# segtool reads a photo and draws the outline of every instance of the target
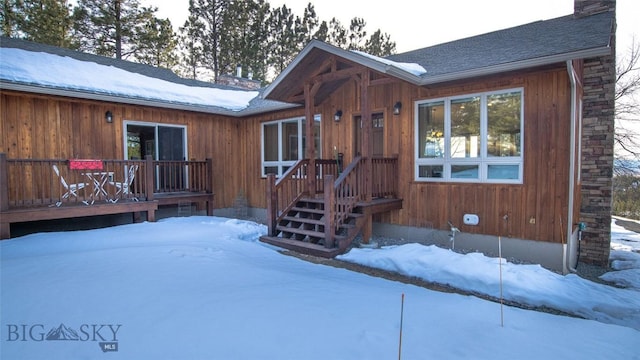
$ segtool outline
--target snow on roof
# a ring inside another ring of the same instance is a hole
[[[175,83],[123,70],[119,68],[42,52],[35,52],[12,48],[2,48],[2,65],[0,69],[0,80],[70,90],[74,90],[167,102],[219,107],[234,111],[239,111],[248,107],[250,101],[259,95],[258,91],[237,90],[190,86]]]
[[[420,76],[428,72],[423,66],[416,63],[397,62],[382,58],[363,52],[355,50],[352,50],[353,52],[358,54],[372,59],[379,62],[396,67],[413,74],[413,75]]]

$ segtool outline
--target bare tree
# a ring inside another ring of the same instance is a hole
[[[638,91],[640,88],[640,44],[633,39],[626,55],[620,58],[616,68],[617,76],[616,80],[615,99],[616,125],[615,142],[619,150],[616,154],[618,171],[626,172],[633,170],[638,171],[638,161],[640,161],[640,102]],[[628,169],[629,166],[635,169]]]

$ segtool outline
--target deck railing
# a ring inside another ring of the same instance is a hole
[[[58,206],[78,204],[91,204],[102,202],[111,202],[143,200],[153,200],[154,194],[182,192],[212,192],[212,161],[208,159],[204,161],[155,161],[149,158],[145,160],[93,160],[100,165],[98,169],[84,169],[80,166],[70,166],[74,160],[62,159],[7,159],[5,154],[0,154],[0,211],[6,211],[12,208],[19,208],[45,206]],[[56,167],[60,175],[56,174]]]
[[[342,170],[338,164],[337,160],[322,159],[318,159],[315,161],[316,167],[316,193],[320,194],[324,193],[324,180],[327,175],[332,175],[334,179],[337,179],[340,174]]]
[[[372,159],[372,197],[375,198],[398,197],[398,161],[397,157],[390,158],[374,157]]]
[[[329,248],[333,248],[336,231],[343,225],[359,202],[366,199],[366,190],[365,178],[363,172],[363,159],[357,156],[344,170],[337,179],[333,182],[333,176],[327,176],[324,187],[333,190],[324,192],[325,208],[325,247]],[[335,206],[330,206],[330,204],[335,204]]]
[[[280,178],[276,180],[275,174],[267,174],[267,217],[269,234],[275,235],[275,229],[276,225],[296,203],[304,194],[308,194],[307,176],[309,163],[309,159],[304,159],[298,161],[283,174]]]

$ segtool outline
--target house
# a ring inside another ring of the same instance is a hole
[[[31,159],[102,159],[118,179],[121,166],[139,165],[144,189],[116,203],[99,204],[105,211],[119,205],[118,213],[145,211],[153,218],[156,209],[186,201],[201,203],[205,197],[207,214],[232,214],[238,198],[244,198],[253,215],[268,223],[268,233],[261,240],[288,249],[329,257],[346,250],[357,234],[365,244],[375,234],[497,254],[500,238],[503,255],[568,273],[578,261],[606,265],[609,254],[615,84],[615,1],[575,0],[575,13],[383,58],[345,50],[312,40],[272,84],[258,92],[176,78],[168,71],[31,44],[32,49],[101,65],[95,76],[100,77],[108,66],[164,82],[133,94],[121,93],[106,85],[87,87],[1,78],[0,211],[4,238],[10,233],[10,223],[44,217],[39,203],[59,202],[60,194],[32,189],[20,190],[43,176],[28,172],[14,175],[19,163]],[[85,211],[93,206],[74,205],[65,199],[61,207],[49,207],[44,212]],[[201,102],[183,94],[153,94],[187,89],[205,89]],[[172,168],[188,186],[173,186],[174,181],[160,175]],[[2,38],[3,64],[7,48],[29,49]],[[189,172],[199,160],[211,159],[202,166],[204,177]],[[199,178],[205,186],[192,186],[191,181]],[[25,210],[23,194],[32,194]],[[228,98],[242,101],[231,104],[218,99]],[[150,208],[128,208],[142,203]],[[65,213],[65,217],[79,216],[80,213]],[[98,192],[99,200],[111,196]],[[173,191],[160,190],[167,183]]]

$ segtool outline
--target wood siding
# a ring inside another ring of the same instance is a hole
[[[231,207],[235,199],[245,185],[244,162],[240,121],[236,119],[187,111],[175,110],[74,99],[52,96],[44,96],[3,90],[0,96],[0,152],[4,152],[8,158],[37,159],[66,159],[75,158],[124,159],[124,120],[186,126],[188,159],[203,160],[207,158],[213,159],[214,175],[215,208]],[[107,123],[105,119],[105,111],[113,112],[113,123]]]
[[[559,66],[525,73],[501,75],[474,81],[429,87],[418,87],[399,81],[394,83],[370,87],[369,93],[372,112],[384,112],[384,156],[399,156],[399,197],[404,199],[402,210],[376,215],[376,221],[393,224],[448,229],[448,220],[465,232],[561,243],[566,237],[568,205],[570,141],[570,84],[565,64]],[[420,182],[414,180],[414,101],[520,87],[524,89],[524,135],[523,152],[524,156],[523,185],[503,184]],[[322,115],[322,158],[333,158],[334,147],[345,154],[345,164],[349,163],[355,156],[352,143],[354,134],[353,117],[360,114],[359,87],[351,80],[315,109],[314,113]],[[295,116],[303,116],[304,109],[253,117],[245,122],[247,138],[256,140],[256,144],[248,144],[252,150],[247,151],[248,170],[247,174],[248,198],[251,206],[265,208],[265,179],[260,177],[260,123]],[[480,221],[478,226],[465,226],[461,220],[466,213],[478,214]],[[400,100],[403,105],[400,115],[393,115],[393,105]],[[342,121],[333,122],[333,115],[338,109],[343,111]]]

